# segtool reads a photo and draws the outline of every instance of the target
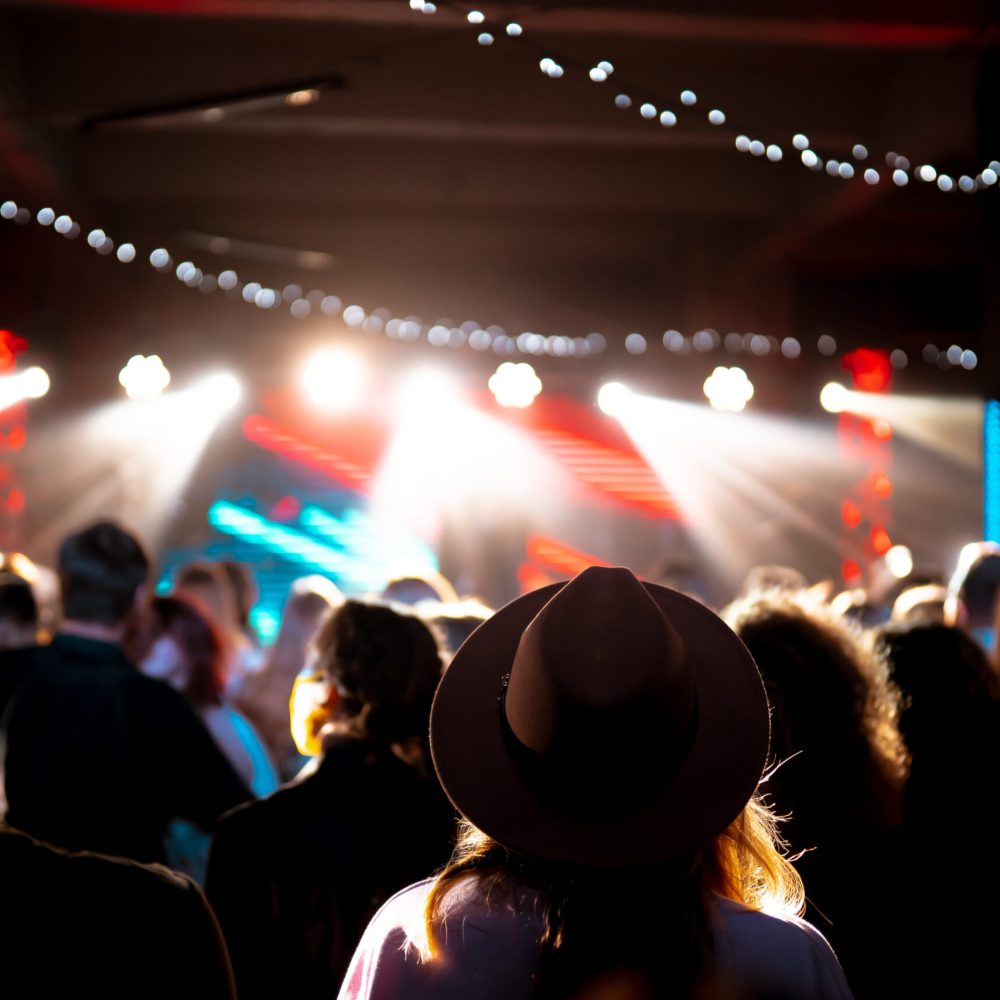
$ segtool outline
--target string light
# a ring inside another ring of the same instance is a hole
[[[1000,168],[1000,162],[994,160],[989,167],[993,180],[986,180],[986,170],[975,176],[961,175],[957,182],[947,176],[937,184],[938,190],[947,193],[957,188],[968,194],[995,185]],[[859,176],[870,186],[879,185],[882,176],[875,170],[865,170],[859,174],[852,165],[832,158],[827,162],[827,173],[832,177],[849,180]],[[777,143],[753,142],[748,148],[741,142],[737,139],[736,150],[759,156],[766,155],[768,162],[777,163],[783,161],[783,152]],[[807,135],[798,131],[792,137],[792,147],[802,154],[801,161],[809,170],[820,170],[823,161],[811,150]],[[898,188],[906,185],[911,164],[907,158],[891,151],[886,154],[886,165],[893,169],[892,180]],[[661,124],[671,128],[678,121],[672,111],[657,115],[655,101],[644,101],[639,108],[645,120],[659,119]],[[588,78],[595,83],[605,83],[615,67],[609,62],[603,61],[587,70]],[[565,73],[564,67],[550,56],[542,70],[551,78],[559,80]],[[466,12],[466,21],[477,30],[488,22],[484,11],[473,9]],[[870,152],[864,143],[856,142],[851,145],[850,156],[859,163],[869,160]],[[419,0],[409,0],[409,8],[426,15],[437,13],[437,5]],[[687,108],[696,106],[699,98],[694,90],[685,87],[680,93],[681,104]],[[708,114],[708,121],[715,126],[726,125],[727,117],[723,109],[714,107]],[[520,37],[525,29],[517,22],[508,22],[504,30],[509,37]],[[615,104],[620,110],[632,107],[631,95],[623,93],[615,96]],[[496,39],[490,31],[480,31],[477,38],[480,46],[491,46]],[[934,181],[938,175],[929,176],[924,168],[935,169],[925,164],[917,175],[923,180]],[[836,164],[836,170],[829,165]]]
[[[302,285],[290,284],[279,290],[255,281],[241,282],[236,270],[225,269],[217,275],[205,272],[188,259],[175,264],[167,248],[158,247],[148,254],[149,265],[160,273],[173,272],[179,282],[208,294],[217,290],[238,297],[262,310],[276,310],[286,306],[291,317],[301,321],[319,313],[326,318],[340,316],[345,325],[372,335],[384,334],[391,339],[414,343],[424,337],[429,345],[441,348],[467,347],[479,353],[491,350],[500,357],[521,354],[559,358],[586,358],[605,353],[608,340],[599,332],[573,337],[525,332],[513,337],[498,325],[481,326],[471,320],[456,326],[449,319],[427,325],[416,316],[396,317],[384,307],[368,311],[358,303],[344,306],[340,297],[317,288],[306,293]],[[723,337],[711,329],[696,330],[689,339],[676,329],[668,329],[662,336],[663,348],[674,353],[705,352],[723,349],[730,353],[749,352],[761,357],[775,352],[792,361],[802,355],[801,343],[794,338],[778,339],[751,333],[728,333]],[[954,345],[943,354],[933,345],[927,345],[922,353],[927,364],[973,370],[979,365],[976,352]],[[92,228],[85,242],[105,256],[115,251],[115,243],[102,228]],[[647,353],[649,342],[645,335],[634,331],[624,338],[624,349],[633,356]],[[9,200],[0,202],[0,219],[17,223],[20,212],[30,217],[29,210]],[[837,352],[837,342],[826,333],[815,342],[818,354],[829,357]],[[123,240],[118,246],[117,259],[128,264],[139,255],[134,244]],[[79,224],[72,220],[70,229],[61,234],[67,237],[80,234]],[[905,366],[905,352],[897,350],[891,356],[903,358]]]

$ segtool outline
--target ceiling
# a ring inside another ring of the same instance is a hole
[[[45,204],[136,245],[141,255],[127,266],[36,226],[0,225],[3,324],[18,330],[55,365],[75,365],[81,387],[102,366],[138,350],[174,354],[179,365],[234,358],[274,378],[289,351],[341,329],[334,320],[252,308],[233,294],[201,295],[144,263],[158,245],[214,274],[228,267],[261,284],[322,289],[367,309],[574,337],[601,330],[609,345],[601,359],[539,361],[566,390],[610,369],[651,381],[703,379],[708,359],[665,353],[659,338],[667,328],[796,336],[804,346],[802,379],[776,358],[751,359],[766,399],[791,405],[821,377],[815,338],[832,333],[840,346],[903,347],[912,361],[900,378],[924,392],[996,392],[1000,366],[994,328],[1000,307],[995,259],[997,188],[967,195],[914,180],[901,189],[890,182],[884,154],[891,151],[959,178],[1000,157],[994,4],[694,2],[484,3],[487,24],[473,28],[463,16],[470,5],[439,4],[436,14],[417,13],[403,0],[122,0],[116,2],[0,3],[0,196],[37,209]],[[803,131],[819,155],[879,169],[880,183],[836,179],[804,168],[790,138]],[[926,343],[963,346],[979,353],[977,371],[941,370],[920,360]],[[433,347],[368,340],[387,364],[433,353]],[[739,133],[783,147],[779,164],[734,150]],[[672,129],[640,117],[643,100],[678,113]],[[646,335],[650,351],[634,358],[621,347],[629,331]],[[605,58],[615,65],[610,80],[592,83],[586,71]],[[320,92],[312,104],[289,106],[285,95],[307,87]],[[452,354],[472,368],[497,363],[466,348]],[[566,72],[553,80],[538,69],[544,55],[556,59]],[[710,108],[725,110],[725,126],[707,123]],[[679,103],[684,87],[699,96],[692,110]],[[865,163],[849,155],[857,142],[872,153]],[[633,96],[628,111],[613,106],[618,92]],[[523,26],[520,38],[504,34],[510,20]],[[476,43],[482,30],[494,33],[492,46]]]

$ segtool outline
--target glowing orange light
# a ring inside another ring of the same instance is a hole
[[[24,446],[26,439],[26,434],[23,426],[16,426],[10,430],[7,436],[7,447],[12,450],[21,450]]]
[[[843,562],[842,567],[842,575],[845,581],[850,583],[858,580],[861,575],[861,570],[857,560],[849,559]]]
[[[882,419],[877,419],[871,422],[871,429],[874,436],[878,439],[884,441],[889,441],[892,437],[892,428],[886,420]]]
[[[880,555],[884,555],[892,546],[891,540],[885,529],[881,527],[876,527],[872,530],[871,537],[871,543],[875,552]]]
[[[873,482],[873,487],[877,496],[883,499],[887,499],[892,496],[893,489],[892,483],[884,473],[880,473],[875,476]]]
[[[7,500],[7,508],[9,513],[14,514],[19,514],[23,512],[25,505],[25,498],[22,490],[15,488],[8,493]]]
[[[857,504],[852,501],[848,500],[843,503],[841,508],[842,518],[846,526],[850,528],[855,528],[861,523],[862,517],[861,512]]]

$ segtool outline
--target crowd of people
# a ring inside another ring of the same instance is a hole
[[[4,819],[0,824],[0,976],[6,996],[91,992],[104,996],[423,998],[843,998],[931,992],[978,996],[990,979],[995,923],[983,906],[1000,887],[986,844],[998,813],[992,783],[1000,765],[1000,545],[969,548],[953,580],[918,579],[890,594],[834,594],[784,567],[758,568],[732,603],[721,609],[620,568],[590,567],[570,580],[527,593],[497,611],[458,596],[444,579],[400,578],[378,595],[350,598],[324,577],[304,577],[291,588],[276,641],[263,649],[249,622],[256,596],[251,566],[200,561],[180,568],[167,595],[150,595],[151,561],[138,539],[118,524],[100,521],[65,538],[58,552],[59,608],[44,610],[26,558],[0,564],[0,730]]]

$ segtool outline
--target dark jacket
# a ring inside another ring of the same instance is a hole
[[[146,862],[164,860],[162,838],[169,820],[182,817],[210,830],[222,813],[251,796],[182,695],[164,683],[141,675],[116,644],[59,634],[50,646],[37,649],[34,663],[8,709],[3,724],[6,747],[4,763],[9,824],[40,839],[74,850],[90,850]]]
[[[0,882],[3,902],[0,908],[0,956],[2,960],[2,993],[6,1000],[43,997],[97,997],[108,1000],[142,997],[148,1000],[232,1000],[234,994],[230,970],[217,925],[199,889],[189,879],[165,869],[92,854],[69,854],[0,825]]]
[[[335,996],[355,948],[371,916],[396,890],[430,873],[449,858],[455,816],[434,779],[426,781],[388,750],[360,740],[330,746],[315,773],[225,817],[217,830],[210,858],[206,891],[227,939],[240,999],[282,996]]]

